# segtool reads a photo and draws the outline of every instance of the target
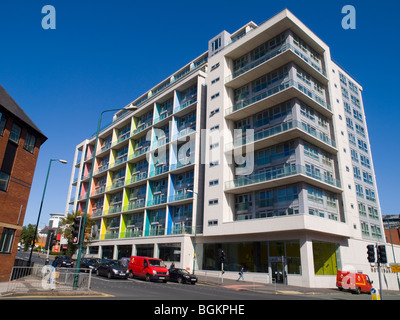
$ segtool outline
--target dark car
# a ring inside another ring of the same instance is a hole
[[[73,262],[68,256],[56,256],[52,264],[52,266],[56,267],[69,268],[73,268],[74,263]]]
[[[89,272],[90,269],[93,272],[95,272],[100,262],[100,259],[90,258],[82,258],[81,260],[80,267],[81,271],[85,272]]]
[[[106,276],[109,278],[122,278],[127,279],[128,277],[128,271],[127,267],[123,265],[120,261],[112,260],[102,260],[102,262],[98,265],[96,270],[96,274],[100,276]]]
[[[176,281],[179,283],[189,283],[194,284],[198,281],[197,277],[193,274],[190,274],[187,270],[178,268],[174,268],[169,270],[169,280],[172,281]]]

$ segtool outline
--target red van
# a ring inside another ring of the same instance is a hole
[[[157,258],[136,256],[131,256],[128,267],[129,277],[137,277],[145,279],[147,281],[156,280],[160,280],[164,282],[167,282],[169,274],[166,266],[162,260]]]
[[[366,274],[350,272],[351,271],[342,271],[338,270],[337,277],[336,285],[339,290],[348,290],[353,291],[359,294],[359,293],[363,292],[370,293],[372,286],[373,281],[370,281],[370,278]]]

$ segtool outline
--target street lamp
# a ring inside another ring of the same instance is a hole
[[[37,221],[36,225],[35,230],[33,241],[28,261],[28,265],[30,266],[31,265],[31,261],[34,245],[35,247],[37,233],[38,229],[39,222],[43,205],[45,194],[47,186],[48,179],[52,162],[57,161],[63,164],[67,164],[67,162],[66,160],[58,159],[50,159],[46,178],[40,207]]]
[[[78,239],[80,239],[79,247],[77,256],[76,265],[76,271],[73,286],[74,290],[76,290],[78,283],[80,265],[82,248],[83,247],[84,237],[86,227],[87,213],[89,205],[91,187],[94,170],[94,165],[96,154],[99,136],[101,123],[103,114],[107,112],[127,110],[137,110],[136,106],[131,105],[124,108],[114,109],[110,109],[102,111],[99,118],[98,123],[93,154],[93,162],[90,173],[89,178],[88,190],[86,198],[86,204],[84,213],[82,221],[82,225]]]
[[[194,247],[193,264],[193,274],[195,274],[195,266],[196,256],[197,236],[197,204],[198,200],[196,197],[195,219],[195,225],[194,242]],[[186,191],[195,194],[198,198],[198,193],[193,191],[194,190],[187,189]]]

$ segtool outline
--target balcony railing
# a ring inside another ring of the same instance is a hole
[[[248,71],[253,69],[265,62],[286,51],[290,50],[297,55],[308,64],[320,73],[326,77],[326,72],[324,71],[307,57],[303,54],[294,46],[289,43],[285,43],[278,47],[267,53],[262,57],[250,63],[236,71],[231,75],[225,78],[225,83],[226,83],[232,80]]]
[[[326,109],[331,110],[331,106],[325,102],[322,98],[311,89],[309,89],[304,85],[294,80],[288,80],[274,87],[265,89],[264,91],[250,98],[245,99],[229,108],[225,110],[225,115],[229,115],[250,105],[264,99],[269,97],[275,94],[283,91],[291,87],[296,88],[304,93],[312,99],[321,105]]]
[[[238,147],[257,141],[261,140],[280,133],[288,131],[292,129],[297,128],[304,131],[334,148],[336,148],[336,143],[331,139],[324,133],[320,131],[316,130],[312,130],[308,127],[306,127],[303,123],[296,120],[285,122],[273,127],[267,128],[255,133],[252,137],[247,135],[245,137],[237,138],[231,143],[226,144],[226,152],[236,147]]]
[[[196,101],[197,103],[197,93],[196,96],[193,97],[186,101],[187,102],[182,103],[174,109],[174,111],[175,113],[195,103]]]
[[[289,165],[291,166],[279,167],[274,167],[270,168],[271,170],[259,173],[252,174],[247,176],[240,176],[234,180],[228,181],[225,184],[225,190],[233,189],[263,182],[266,182],[278,179],[292,176],[302,174],[307,176],[318,180],[335,187],[342,188],[339,180],[332,178],[323,176],[307,170],[306,167],[299,165]]]
[[[162,166],[157,166],[150,170],[149,177],[151,177],[167,172],[169,169],[169,165],[160,165]]]
[[[175,194],[170,196],[169,198],[169,202],[178,201],[193,198],[193,193],[191,192],[184,192],[186,193]]]

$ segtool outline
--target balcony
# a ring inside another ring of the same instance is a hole
[[[188,199],[192,199],[193,197],[193,192],[186,192],[182,193],[176,194],[170,196],[169,198],[169,202],[179,201]]]
[[[113,147],[126,140],[130,137],[130,132],[128,132],[130,131],[126,132],[117,137],[117,140],[114,142],[113,142],[111,146]]]
[[[327,117],[331,119],[332,115],[331,106],[325,102],[323,98],[311,88],[307,88],[306,85],[294,80],[288,80],[271,88],[267,88],[260,93],[250,98],[245,99],[225,110],[225,118],[236,121],[257,113],[268,108],[282,103],[291,99],[297,98]]]
[[[233,88],[238,88],[256,79],[261,76],[278,68],[283,65],[293,61],[302,68],[306,70],[312,76],[320,82],[326,85],[329,82],[326,74],[319,66],[312,62],[312,59],[303,54],[299,48],[289,43],[286,43],[278,47],[267,53],[263,56],[236,71],[225,79],[225,86]]]
[[[166,193],[164,194],[155,196],[154,195],[152,199],[147,202],[147,206],[154,206],[164,204],[168,201],[165,200],[167,200]]]
[[[168,171],[169,169],[169,165],[159,165],[157,166],[156,166],[150,170],[149,177],[153,177],[159,175]]]
[[[115,204],[110,204],[110,205],[106,213],[106,214],[110,214],[117,213],[121,212],[122,208],[122,204],[120,203],[113,203]]]
[[[240,176],[234,180],[228,181],[225,184],[225,192],[228,193],[238,194],[263,189],[271,188],[301,182],[305,182],[323,189],[336,193],[341,193],[342,191],[340,181],[333,178],[328,178],[324,176],[310,172],[304,166],[298,165],[290,165],[292,166],[278,167],[272,167],[268,172],[257,173],[246,176]]]
[[[132,135],[134,135],[141,132],[142,131],[143,131],[148,128],[152,125],[152,119],[149,119],[151,120],[144,122],[140,122],[142,123],[138,124],[137,128],[134,130]]]
[[[113,190],[118,188],[124,186],[125,181],[125,177],[120,177],[122,178],[115,179],[112,183],[107,189],[107,191]]]
[[[127,206],[124,206],[123,212],[124,211],[129,211],[144,208],[145,206],[145,200],[144,198],[142,199],[134,200],[130,200]]]
[[[241,147],[254,142],[254,150],[258,150],[299,137],[331,153],[337,153],[336,145],[335,141],[331,140],[326,134],[318,130],[312,130],[303,123],[296,120],[292,120],[257,132],[252,135],[235,139],[232,143],[225,144],[225,152],[229,152],[235,148]]]
[[[147,171],[142,171],[144,172],[138,172],[132,173],[131,178],[126,181],[126,185],[133,184],[133,183],[141,181],[147,178]]]
[[[120,238],[131,238],[142,237],[143,235],[143,230],[141,229],[137,230],[131,229],[133,230],[127,230],[127,231],[120,234]]]
[[[176,113],[188,107],[197,102],[197,94],[195,94],[190,97],[186,98],[185,98],[179,106],[175,107],[174,112],[175,113]]]
[[[92,213],[91,217],[98,217],[102,215],[103,213],[103,207],[98,207],[100,208],[94,208],[92,209]]]

